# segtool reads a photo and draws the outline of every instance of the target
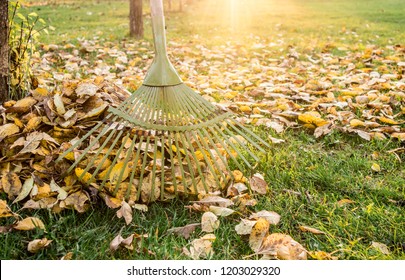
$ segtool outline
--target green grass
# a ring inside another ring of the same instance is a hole
[[[250,211],[267,210],[281,213],[281,222],[270,231],[289,234],[309,250],[332,252],[340,259],[405,259],[405,170],[403,165],[405,154],[399,154],[399,158],[387,151],[404,146],[400,142],[387,140],[366,142],[356,137],[334,133],[321,139],[316,139],[304,131],[288,131],[281,135],[272,135],[285,139],[285,143],[274,145],[268,153],[260,155],[262,160],[258,171],[264,173],[270,187],[269,195],[259,198],[259,203]],[[181,42],[185,40],[209,46],[219,45],[228,40],[256,40],[250,34],[268,41],[283,39],[286,45],[293,44],[301,48],[316,46],[320,48],[330,43],[361,48],[370,43],[379,45],[394,44],[405,41],[405,35],[402,31],[404,24],[405,3],[399,0],[379,1],[353,0],[315,1],[272,1],[256,0],[256,8],[250,5],[240,17],[232,21],[230,1],[203,0],[187,6],[185,13],[168,12],[169,39]],[[14,232],[0,235],[0,259],[59,259],[71,251],[74,259],[186,259],[181,249],[189,242],[183,238],[166,233],[169,228],[199,222],[200,214],[191,212],[184,208],[188,201],[176,200],[170,203],[153,203],[147,213],[135,212],[133,221],[129,226],[115,217],[115,211],[107,208],[101,203],[95,204],[89,212],[82,214],[67,211],[57,214],[45,210],[28,213],[42,218],[47,227],[46,231]],[[87,2],[74,5],[30,7],[57,29],[48,36],[44,34],[41,39],[44,44],[74,42],[81,37],[90,39],[96,36],[118,43],[127,37],[127,1],[111,1]],[[240,259],[252,253],[245,237],[238,236],[234,229],[240,217],[236,215],[221,219],[221,227],[215,231],[214,259]],[[110,241],[121,231],[124,238],[133,232],[150,236],[143,240],[139,251],[121,250],[113,254],[108,250]],[[30,240],[45,237],[54,240],[49,247],[37,254],[27,253],[26,246]],[[385,255],[370,246],[373,241],[387,244],[392,254]],[[300,225],[310,226],[325,231],[326,235],[316,235],[298,230]],[[145,25],[147,41],[151,36],[148,16]],[[354,203],[339,206],[338,201],[350,198]],[[381,172],[375,172],[370,168],[374,162],[381,166]],[[191,237],[196,238],[202,235],[198,229]],[[285,54],[285,48],[273,54]],[[340,52],[336,47],[332,52]],[[267,132],[259,130],[264,136]]]

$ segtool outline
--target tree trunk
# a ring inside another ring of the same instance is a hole
[[[8,61],[9,57],[8,32],[9,28],[8,19],[8,1],[1,0],[0,3],[0,106],[7,99],[8,95],[8,76],[9,72]]]
[[[130,2],[130,36],[139,39],[144,37],[143,21],[142,0],[129,0]]]

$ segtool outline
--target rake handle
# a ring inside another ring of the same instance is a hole
[[[143,84],[149,86],[172,86],[177,85],[183,83],[180,77],[169,60],[167,54],[166,43],[165,26],[165,22],[163,10],[163,4],[162,0],[150,0],[151,16],[155,49],[155,57],[153,62],[146,76]]]
[[[161,0],[150,0],[151,15],[152,21],[153,37],[154,39],[156,55],[168,56],[167,55],[166,41],[165,28],[165,22],[163,8],[163,1]]]

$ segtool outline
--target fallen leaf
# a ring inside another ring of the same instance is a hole
[[[285,260],[307,260],[307,252],[303,246],[294,240],[291,236],[279,233],[274,233],[267,236],[263,241],[260,248],[255,252],[258,254],[269,255],[278,259]]]
[[[167,233],[173,233],[183,237],[187,239],[191,236],[189,235],[194,232],[197,227],[201,226],[201,224],[199,223],[194,223],[182,227],[178,227],[172,228],[167,231]]]
[[[36,253],[42,249],[47,247],[52,241],[53,240],[48,240],[47,238],[44,238],[40,239],[36,239],[30,242],[29,242],[27,250],[32,253]]]
[[[18,175],[14,172],[10,172],[3,174],[3,175],[0,180],[1,188],[8,196],[9,199],[13,199],[14,197],[18,196],[21,191],[22,187],[22,184],[20,180]]]
[[[371,169],[375,172],[380,172],[381,170],[381,168],[379,164],[375,163],[373,163],[371,167]]]
[[[250,215],[249,219],[253,219],[257,220],[261,218],[262,218],[266,219],[269,223],[270,224],[277,225],[279,222],[281,217],[278,213],[271,211],[263,210],[258,212]]]
[[[268,221],[267,220],[263,218],[259,218],[253,227],[249,237],[249,244],[251,249],[255,252],[257,252],[261,247],[262,243],[265,238],[269,233],[269,229],[270,225]]]
[[[241,219],[241,221],[237,226],[236,224],[235,229],[237,233],[237,234],[242,235],[247,235],[251,234],[253,226],[258,222],[256,220],[254,221],[246,219]]]
[[[60,206],[63,208],[67,208],[74,209],[80,213],[84,213],[89,207],[88,203],[89,199],[87,195],[82,191],[78,191],[71,194],[64,200],[60,202]]]
[[[118,218],[120,218],[124,217],[126,224],[129,225],[132,221],[133,217],[132,216],[133,212],[131,207],[127,202],[123,201],[122,200],[121,207],[117,212],[116,214]]]
[[[210,256],[214,253],[212,246],[213,240],[214,242],[216,238],[215,235],[211,234],[207,234],[202,237],[198,239],[193,240],[190,245],[189,250],[187,247],[183,247],[183,253],[193,259],[196,260],[209,257]]]
[[[311,258],[318,260],[338,260],[338,258],[329,253],[322,251],[309,251],[308,254],[309,254]]]
[[[217,229],[218,229],[220,222],[215,214],[211,212],[205,212],[202,217],[201,222],[202,231],[205,232],[210,233]]]
[[[209,205],[209,210],[217,216],[221,216],[225,217],[230,215],[234,213],[235,211],[231,209],[224,207],[220,207],[212,205],[210,207]]]
[[[347,204],[351,204],[356,202],[349,199],[341,199],[343,200],[339,200],[337,203],[339,207],[341,207]]]
[[[252,190],[253,191],[263,195],[267,194],[268,186],[262,175],[258,173],[256,173],[249,179],[249,183]]]
[[[1,200],[0,198],[0,218],[9,217],[16,215],[13,213],[5,200]]]
[[[14,203],[18,202],[26,198],[30,193],[34,185],[34,180],[32,176],[25,180],[25,181],[20,192],[17,197],[13,202]]]
[[[25,231],[32,230],[36,228],[42,229],[45,230],[45,227],[43,223],[39,218],[33,217],[29,217],[20,221],[15,225],[12,227],[17,230],[21,230]]]
[[[326,234],[326,233],[315,228],[310,227],[306,226],[299,226],[299,229],[304,232],[310,232],[314,234]]]
[[[387,245],[382,243],[376,242],[373,241],[371,245],[372,247],[377,249],[378,250],[383,254],[385,255],[389,255],[390,253],[390,252]]]
[[[228,207],[234,204],[233,203],[231,200],[217,196],[208,196],[198,201],[190,201],[199,204],[203,204],[208,206],[212,205],[222,207]]]

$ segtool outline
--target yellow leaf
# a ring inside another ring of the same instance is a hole
[[[365,123],[364,122],[357,119],[352,119],[350,122],[350,126],[354,128],[357,127],[364,127],[365,125]]]
[[[243,105],[239,107],[240,110],[245,113],[251,113],[252,111],[252,110],[249,106]]]
[[[47,238],[44,238],[40,239],[36,239],[30,242],[29,242],[27,250],[32,253],[36,253],[40,250],[48,246],[52,241],[53,240],[48,240]]]
[[[15,172],[9,172],[2,175],[0,182],[1,186],[1,187],[6,194],[8,194],[9,199],[11,199],[15,197],[21,192],[22,184],[18,176]]]
[[[66,113],[66,109],[65,109],[63,101],[61,96],[58,93],[54,95],[54,104],[56,108],[57,113],[62,116],[63,115]]]
[[[253,227],[249,237],[249,244],[251,248],[254,252],[257,252],[261,247],[263,241],[268,234],[269,230],[270,224],[265,218],[259,218],[256,223]]]
[[[299,226],[299,229],[304,232],[310,232],[314,234],[325,234],[325,232],[318,230],[318,229],[306,226]]]
[[[347,204],[355,203],[355,202],[349,199],[342,199],[337,202],[337,203],[339,207],[341,207]]]
[[[42,117],[37,116],[32,118],[28,121],[28,122],[26,126],[23,131],[24,132],[30,132],[34,130],[40,125],[42,121]]]
[[[329,253],[322,251],[312,251],[308,252],[311,257],[312,258],[318,260],[337,260],[338,258],[333,256]]]
[[[318,113],[314,112],[308,112],[298,116],[298,120],[306,124],[312,124],[318,127],[329,123],[329,122],[321,118]]]
[[[375,163],[373,163],[371,167],[372,170],[376,172],[380,172],[381,170],[381,168],[379,164]]]
[[[0,199],[0,218],[13,216],[14,214],[11,210],[7,204],[7,202],[3,200]]]
[[[128,176],[131,170],[130,166],[128,163],[125,167],[124,165],[125,163],[126,162],[122,161],[115,164],[110,173],[109,178],[110,182],[113,184],[117,182],[119,180],[120,176],[122,176],[121,181],[121,182],[125,180]]]
[[[400,123],[392,119],[385,117],[380,117],[379,120],[384,123],[394,125],[396,125]]]
[[[80,168],[75,168],[75,173],[77,177],[78,177],[80,181],[84,183],[88,183],[90,180],[92,176],[89,172],[86,172],[82,177],[82,175],[84,171],[84,169]]]
[[[22,230],[26,231],[36,229],[34,228],[45,229],[45,227],[43,223],[39,218],[33,217],[28,217],[18,222],[13,228],[17,230]]]
[[[233,170],[235,171],[232,171],[236,184],[238,182],[244,182],[243,178],[244,178],[243,174],[242,172],[238,170]]]
[[[307,252],[303,246],[299,243],[292,239],[291,236],[279,233],[273,233],[265,238],[260,249],[256,253],[270,256],[278,259],[287,260],[307,260]]]
[[[20,131],[19,127],[16,124],[10,123],[6,124],[5,124],[1,126],[0,127],[0,141],[4,138],[8,136],[13,135],[19,132]]]
[[[392,133],[391,136],[392,138],[396,138],[401,141],[405,141],[405,133]]]
[[[75,159],[74,153],[72,152],[68,152],[70,153],[66,154],[64,158],[69,160],[74,161]]]

